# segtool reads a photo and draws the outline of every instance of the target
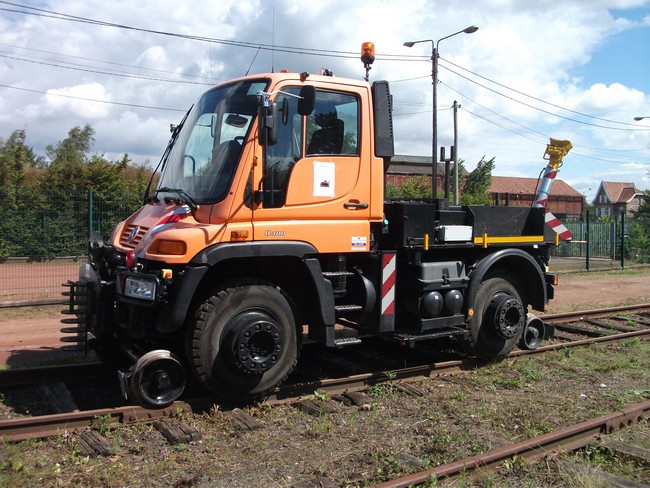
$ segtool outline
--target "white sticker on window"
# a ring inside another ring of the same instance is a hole
[[[322,197],[335,197],[335,163],[331,162],[324,162],[314,161],[314,183],[313,196]]]

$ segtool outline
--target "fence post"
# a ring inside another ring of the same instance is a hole
[[[624,246],[625,238],[625,212],[621,212],[621,228],[620,232],[621,240],[620,244],[621,260],[621,268],[623,271],[624,267],[624,258],[625,244]]]
[[[88,193],[88,235],[89,239],[92,234],[93,228],[93,190],[89,188]]]
[[[590,213],[587,209],[586,216],[586,229],[585,233],[586,249],[586,270],[589,271],[590,269]]]

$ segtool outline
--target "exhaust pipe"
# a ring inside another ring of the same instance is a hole
[[[540,346],[545,336],[545,327],[543,321],[533,314],[529,313],[527,315],[525,327],[519,342],[519,349],[534,350]]]

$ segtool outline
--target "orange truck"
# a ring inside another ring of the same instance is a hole
[[[557,277],[547,272],[551,251],[558,237],[546,224],[544,207],[453,206],[446,199],[392,200],[385,199],[386,172],[393,153],[393,130],[389,84],[302,73],[283,72],[238,78],[204,92],[173,132],[162,159],[159,183],[148,191],[144,205],[116,228],[106,244],[96,233],[90,237],[88,262],[81,266],[78,281],[66,283],[69,300],[65,331],[104,360],[117,365],[124,393],[145,404],[165,406],[180,396],[190,375],[211,392],[249,396],[266,393],[287,378],[297,362],[303,337],[332,348],[361,343],[364,337],[375,336],[408,345],[424,340],[456,336],[477,356],[492,358],[503,356],[516,346],[536,348],[545,334],[543,324],[527,310],[546,310]]]

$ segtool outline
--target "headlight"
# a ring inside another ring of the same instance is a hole
[[[124,294],[129,297],[153,301],[156,295],[156,281],[140,279],[127,276],[124,286]]]

